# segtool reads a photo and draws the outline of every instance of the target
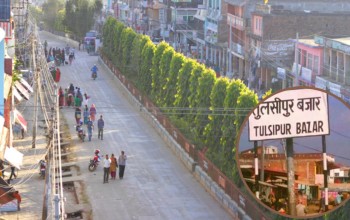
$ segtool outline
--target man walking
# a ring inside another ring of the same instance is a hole
[[[99,118],[97,123],[98,127],[98,139],[102,138],[100,139],[103,140],[103,134],[104,122],[103,117],[104,116],[100,115],[100,120]]]
[[[10,176],[8,180],[8,184],[10,184],[11,181],[13,176],[15,177],[13,178],[17,178],[17,175],[15,173],[15,167],[11,165],[11,172]]]
[[[92,120],[91,122],[91,117],[89,117],[88,120],[87,125],[88,135],[89,141],[91,141],[93,128],[94,127],[93,122]]]
[[[119,171],[119,178],[122,179],[123,179],[123,177],[125,169],[127,157],[124,152],[125,151],[121,151],[121,154],[118,159]]]
[[[109,174],[111,161],[110,160],[108,156],[108,154],[106,154],[105,158],[103,162],[104,162],[104,172],[103,183],[108,183]]]

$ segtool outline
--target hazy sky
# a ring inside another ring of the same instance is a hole
[[[350,166],[350,109],[340,101],[332,95],[328,95],[329,111],[330,135],[326,136],[327,153],[335,157],[335,162],[340,163],[344,165]],[[313,137],[293,138],[294,144],[294,153],[311,153],[322,152],[322,147],[321,136],[315,136]],[[248,127],[246,123],[241,136],[240,140],[239,151],[245,150],[253,147],[253,142],[248,142]],[[277,146],[280,154],[284,152],[282,147],[281,140],[264,140],[264,146]]]

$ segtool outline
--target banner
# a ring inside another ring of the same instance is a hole
[[[26,132],[27,130],[27,123],[26,121],[20,112],[16,109],[14,111],[14,116],[15,122],[18,122],[22,127]]]

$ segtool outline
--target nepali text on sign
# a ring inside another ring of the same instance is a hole
[[[273,95],[257,106],[249,117],[249,140],[251,141],[297,137],[325,135],[329,135],[328,104],[328,97],[327,93],[319,90],[302,88],[304,89],[299,89],[287,90]]]

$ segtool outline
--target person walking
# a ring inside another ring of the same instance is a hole
[[[307,210],[306,212],[306,208],[304,204],[303,205],[301,200],[299,200],[297,205],[296,206],[296,212],[297,216],[306,216]]]
[[[111,179],[114,179],[115,181],[116,177],[116,171],[118,167],[117,159],[115,158],[114,154],[111,154],[110,161],[111,159],[110,169]]]
[[[106,154],[105,157],[104,162],[103,160],[104,164],[104,172],[103,183],[108,183],[110,169],[111,161],[108,156],[108,154]]]
[[[94,128],[93,121],[91,121],[91,117],[89,117],[88,120],[87,125],[88,135],[89,141],[91,141],[93,129]]]
[[[126,164],[127,156],[126,156],[124,151],[121,151],[121,154],[118,159],[119,171],[119,179],[123,179],[125,168]]]
[[[103,117],[104,116],[100,115],[100,120],[99,118],[97,123],[98,127],[98,139],[102,138],[100,139],[103,140],[103,136],[104,122]]]
[[[90,116],[92,121],[95,121],[95,116],[97,112],[96,109],[95,104],[92,104],[90,108]]]
[[[8,180],[8,184],[10,184],[11,181],[13,176],[15,177],[13,178],[17,178],[17,175],[15,173],[15,167],[11,165],[11,172],[10,176]]]
[[[76,107],[75,112],[75,117],[77,126],[80,122],[81,116],[81,109],[78,107]]]
[[[17,210],[20,211],[20,207],[21,201],[22,200],[20,195],[19,192],[20,191],[14,191],[12,194],[12,195],[17,201]]]
[[[90,115],[89,110],[87,105],[85,105],[83,115],[83,117],[84,121],[83,119],[84,124],[87,124],[89,115]]]

